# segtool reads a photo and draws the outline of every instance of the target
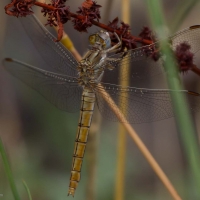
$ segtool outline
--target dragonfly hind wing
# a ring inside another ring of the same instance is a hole
[[[56,39],[44,26],[36,17],[35,15],[31,15],[24,18],[21,18],[20,20],[25,30],[29,37],[32,41],[37,50],[44,60],[48,65],[49,66],[57,71],[65,74],[71,76],[77,77],[77,71],[76,69],[78,65],[78,62],[70,52],[59,42],[55,42]]]
[[[119,73],[118,71],[120,70],[120,74],[124,75],[118,78],[123,81],[124,81],[131,78],[131,80],[135,81],[147,79],[145,78],[153,76],[163,73],[162,62],[162,60],[158,57],[155,61],[152,57],[155,50],[158,49],[158,43],[159,42],[144,46],[129,50],[124,54],[124,52],[119,53],[109,56],[104,65],[106,69],[108,67],[107,66],[111,65],[116,68],[109,73]],[[121,69],[118,68],[121,66]]]
[[[175,51],[176,46],[180,44],[180,43],[187,42],[191,47],[190,51],[195,54],[195,53],[199,51],[200,47],[199,45],[200,41],[200,25],[193,25],[195,26],[191,26],[178,32],[172,36],[170,37],[173,48]]]
[[[22,62],[14,59],[6,58],[8,59],[4,59],[3,64],[6,70],[12,74],[14,76],[22,81],[35,90],[43,96],[50,102],[58,108],[65,111],[70,112],[75,112],[79,110],[80,108],[80,104],[82,92],[82,87],[79,86],[76,78],[71,77],[64,75],[55,73],[40,69]]]
[[[148,82],[152,77],[151,81],[153,78],[155,79],[159,77],[158,75],[162,75],[164,70],[162,66],[162,61],[161,59],[156,62],[149,58],[146,58],[142,60],[136,60],[134,63],[134,65],[128,65],[128,62],[124,63],[118,63],[118,67],[116,67],[112,70],[107,69],[102,80],[104,82],[114,83],[118,83],[120,81],[118,80],[123,81],[130,80],[130,86],[135,86],[140,87],[139,83],[145,85],[149,84],[145,82]],[[112,80],[111,77],[118,77],[116,80],[116,78]],[[120,64],[123,64],[122,68],[121,66],[120,68]],[[108,65],[113,65],[108,63]]]
[[[123,57],[124,53],[124,52],[111,55],[106,62],[104,66],[109,65],[111,65],[117,68],[112,71],[109,73],[114,73],[112,72],[118,73],[120,65],[122,69],[120,71],[121,74],[125,74],[121,77],[118,78],[121,80],[126,80],[130,78],[131,76],[131,80],[136,81],[141,79],[145,81],[146,77],[156,76],[164,72],[162,65],[163,65],[162,60],[162,55],[159,60],[159,54],[155,53],[155,49],[158,53],[159,51],[159,41],[156,42],[149,45],[147,45],[126,51],[126,56]],[[195,54],[195,53],[199,51],[200,47],[199,45],[200,41],[200,25],[195,25],[178,32],[168,38],[169,42],[174,50],[176,50],[177,45],[179,45],[184,42],[188,43],[191,47],[190,51]],[[131,64],[131,71],[129,71],[129,65],[126,64]],[[104,82],[108,81],[106,80],[106,78]]]
[[[107,118],[108,120],[115,121],[119,121],[123,123],[131,123],[136,124],[145,123],[162,120],[169,118],[174,116],[170,95],[170,92],[177,92],[181,94],[186,94],[189,98],[190,105],[191,111],[199,111],[200,109],[199,105],[200,99],[199,94],[190,92],[186,90],[176,91],[169,90],[151,89],[128,87],[121,87],[116,85],[106,84],[102,83],[96,90],[97,101],[98,107],[103,117]],[[113,113],[113,106],[120,108],[117,110],[116,108]]]

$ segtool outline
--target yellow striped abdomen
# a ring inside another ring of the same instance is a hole
[[[85,151],[89,131],[92,119],[95,101],[95,94],[92,90],[86,89],[83,92],[82,96],[82,100],[78,128],[76,136],[75,145],[74,150],[72,167],[70,181],[68,195],[70,195],[74,196],[74,194],[81,177],[81,168]]]

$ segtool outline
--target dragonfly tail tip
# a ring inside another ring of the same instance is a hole
[[[75,188],[70,188],[68,192],[68,196],[70,196],[70,195],[74,197],[75,190],[73,189]]]

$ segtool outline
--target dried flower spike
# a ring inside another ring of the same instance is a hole
[[[84,16],[84,18],[82,19],[74,18],[76,19],[72,20],[75,29],[81,32],[87,32],[87,29],[93,25],[92,21],[95,20],[99,21],[100,17],[101,19],[99,8],[102,7],[95,2],[93,1],[84,1],[81,8],[80,6],[79,9],[76,13],[82,16]]]
[[[118,22],[118,18],[116,18],[108,25],[103,24],[99,22],[100,17],[101,19],[99,8],[102,7],[94,1],[90,0],[86,0],[82,3],[82,7],[76,12],[77,14],[70,12],[69,7],[65,6],[65,2],[68,0],[51,0],[51,3],[49,4],[42,3],[35,0],[12,0],[12,2],[6,6],[5,5],[5,10],[6,14],[19,17],[28,15],[33,14],[32,6],[37,6],[42,7],[42,13],[48,17],[46,25],[54,26],[58,26],[58,39],[55,41],[60,41],[62,37],[63,33],[63,24],[72,19],[73,24],[75,29],[81,32],[87,32],[88,28],[94,25],[106,30],[111,33],[116,32],[122,39],[123,46],[122,51],[125,47],[129,49],[132,48],[136,48],[136,42],[144,44],[151,44],[152,42],[151,40],[143,39],[139,37],[132,36],[129,31],[129,25],[122,22],[119,28],[117,24]],[[114,37],[112,43],[115,39]]]
[[[33,7],[36,0],[13,0],[11,3],[6,6],[5,6],[4,10],[5,9],[6,14],[13,16],[20,17],[24,17],[33,13],[32,9],[32,5]]]

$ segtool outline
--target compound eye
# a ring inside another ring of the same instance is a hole
[[[92,43],[92,46],[95,42],[95,37],[96,39],[95,35],[91,35],[90,37],[89,35],[89,41],[91,45]]]

